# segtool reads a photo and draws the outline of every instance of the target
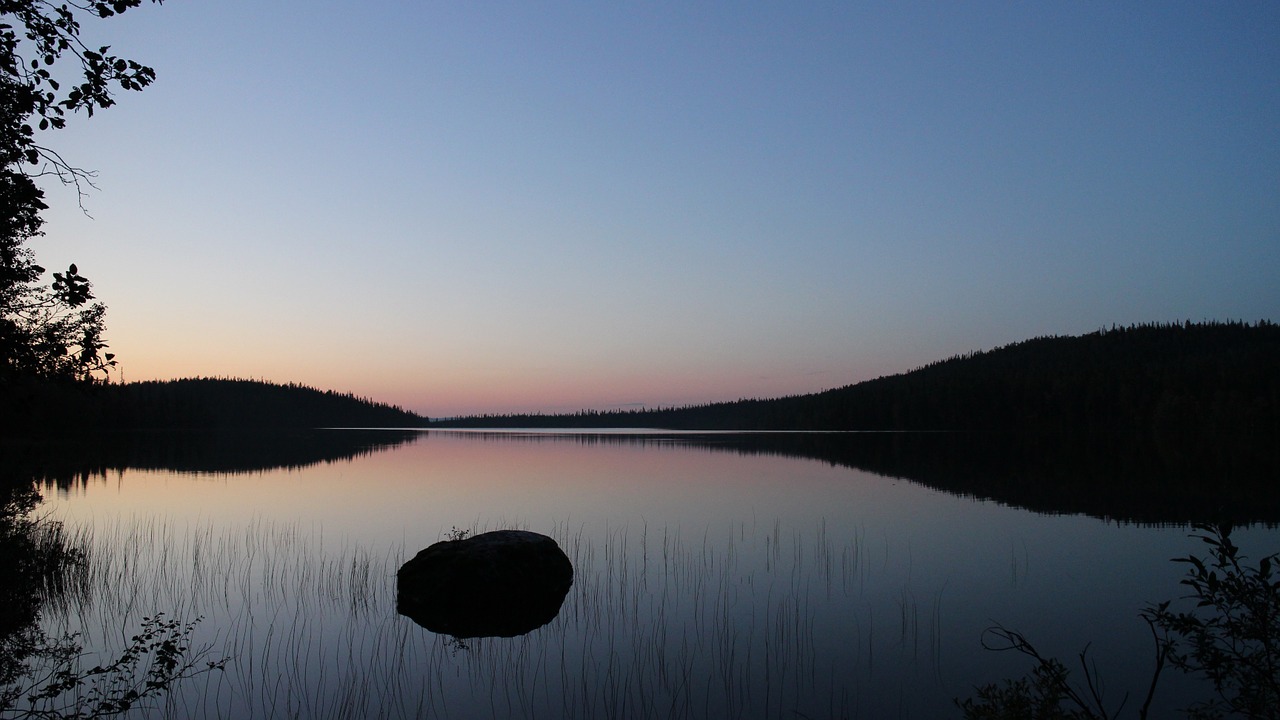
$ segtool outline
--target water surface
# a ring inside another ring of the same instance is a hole
[[[161,714],[185,717],[933,717],[958,716],[951,702],[979,684],[1027,672],[1025,658],[982,650],[982,631],[998,623],[1022,631],[1044,652],[1072,660],[1087,644],[1108,682],[1108,699],[1144,692],[1151,640],[1136,614],[1145,604],[1179,596],[1180,567],[1168,559],[1199,550],[1184,525],[1152,526],[1081,513],[1048,514],[863,470],[845,454],[817,451],[822,439],[718,435],[421,432],[373,434],[331,431],[306,435],[304,451],[275,438],[187,439],[185,452],[141,450],[49,479],[46,509],[89,539],[95,592],[46,620],[53,628],[83,631],[91,649],[115,648],[142,616],[159,611],[184,619],[202,618],[197,641],[232,659],[226,672],[185,684]],[[575,566],[575,583],[554,621],[518,638],[455,639],[431,633],[395,612],[395,571],[409,556],[452,533],[518,527],[554,536]],[[1255,556],[1280,547],[1280,533],[1259,526],[1238,531],[1237,542]],[[1188,685],[1171,676],[1162,695],[1166,709],[1183,702]]]

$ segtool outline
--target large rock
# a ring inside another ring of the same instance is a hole
[[[568,558],[551,537],[527,531],[503,530],[480,534],[464,539],[438,542],[423,550],[401,567],[397,574],[397,610],[429,630],[462,638],[493,636],[510,637],[525,634],[547,623],[557,615],[573,579],[573,568]]]

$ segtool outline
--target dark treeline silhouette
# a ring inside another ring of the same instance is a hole
[[[797,430],[953,430],[1068,432],[1090,431],[1175,433],[1180,432],[1248,433],[1280,438],[1280,326],[1266,320],[1258,323],[1222,322],[1142,325],[1104,330],[1082,336],[1037,338],[991,350],[953,357],[908,372],[813,394],[771,399],[750,399],[694,406],[644,410],[586,411],[564,415],[485,415],[432,422],[436,427],[642,427],[680,429]]]
[[[106,396],[106,407],[112,415],[112,423],[119,422],[128,427],[193,428],[292,427],[414,427],[425,423],[426,419],[398,407],[347,394],[321,390],[293,383],[282,385],[250,380],[201,378],[159,382],[146,382],[112,386]]]
[[[8,388],[7,397],[0,397],[0,404],[13,410],[0,424],[10,432],[62,430],[126,429],[221,429],[355,427],[417,427],[425,424],[427,419],[403,409],[356,396],[294,384],[281,385],[259,381],[236,379],[199,378],[122,384],[41,383]]]

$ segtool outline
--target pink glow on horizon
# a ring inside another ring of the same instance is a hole
[[[220,362],[220,372],[202,371],[199,363],[154,364],[132,359],[124,367],[123,379],[128,382],[203,377],[250,379],[282,384],[295,383],[356,396],[400,407],[432,418],[477,414],[538,413],[571,413],[580,410],[639,409],[703,404],[750,398],[768,398],[817,392],[908,369],[879,369],[865,372],[780,374],[772,377],[729,371],[715,376],[693,372],[663,376],[628,376],[605,372],[596,375],[558,376],[536,375],[532,379],[519,373],[387,372],[364,376],[326,367],[283,367],[261,362]]]

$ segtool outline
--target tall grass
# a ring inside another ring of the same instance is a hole
[[[442,717],[555,718],[832,717],[877,716],[886,689],[879,661],[938,664],[941,589],[921,603],[915,587],[899,587],[897,614],[872,611],[884,594],[862,531],[834,533],[824,522],[806,529],[743,522],[725,532],[681,527],[560,525],[538,529],[554,537],[575,565],[575,582],[557,619],[524,637],[458,640],[429,633],[395,612],[395,571],[417,549],[326,543],[322,533],[256,519],[237,526],[185,525],[154,517],[136,517],[97,527],[73,529],[72,545],[84,547],[87,559],[74,581],[76,588],[48,619],[50,631],[82,631],[89,647],[109,650],[140,617],[160,610],[176,618],[204,618],[194,640],[231,659],[226,672],[177,690],[162,714],[171,717]],[[493,529],[476,522],[471,533]]]

